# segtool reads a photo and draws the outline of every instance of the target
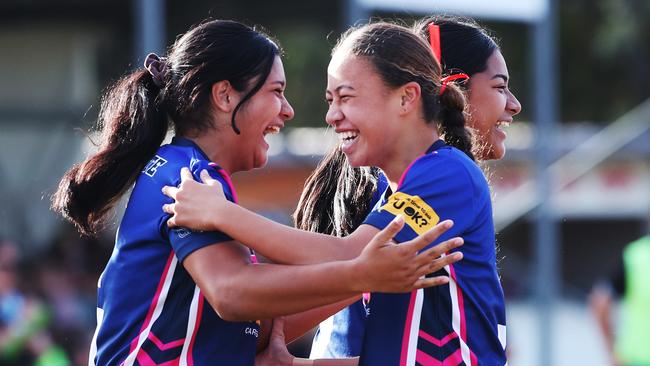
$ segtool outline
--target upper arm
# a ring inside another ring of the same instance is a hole
[[[463,171],[463,167],[452,159],[442,157],[428,156],[413,164],[405,176],[403,181],[396,191],[369,214],[364,223],[383,230],[397,215],[402,215],[405,223],[404,227],[395,237],[396,242],[404,242],[424,233],[432,228],[442,220],[450,219],[454,220],[454,227],[439,237],[434,243],[443,241],[457,235],[463,228],[469,212],[473,212],[472,185],[467,174]]]
[[[240,271],[250,264],[250,253],[247,248],[235,241],[229,241],[202,247],[189,254],[181,263],[201,290],[208,301],[219,314],[225,301],[231,298],[229,292],[233,284],[233,275]]]

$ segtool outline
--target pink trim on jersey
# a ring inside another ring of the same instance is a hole
[[[182,346],[185,340],[184,338],[166,343],[163,343],[158,337],[154,336],[156,335],[152,332],[151,331],[148,337],[159,349],[163,351],[171,349],[180,346]]]
[[[416,360],[419,365],[426,366],[457,366],[463,362],[460,348],[459,349],[442,361],[438,360],[427,354],[419,350],[417,352]]]
[[[410,163],[402,174],[398,183],[397,191],[398,190],[399,190],[408,172],[416,162],[426,155],[425,153],[414,160]]]
[[[232,181],[227,171],[224,169],[220,167],[215,163],[209,163],[209,165],[215,168],[227,183],[231,191],[234,203],[238,203],[238,197],[236,192]]]
[[[159,364],[154,361],[153,360],[144,350],[142,350],[138,353],[137,358],[138,364],[141,366],[177,366],[179,362],[179,358]]]
[[[402,350],[400,358],[400,366],[406,366],[408,354],[408,350],[410,334],[410,328],[412,323],[412,319],[416,300],[417,291],[412,291],[411,295],[404,328],[404,332],[402,342]]]
[[[148,329],[149,325],[160,296],[170,267],[175,255],[173,252],[171,252],[167,262],[163,271],[161,275],[159,283],[155,294],[153,298],[147,314],[140,330],[138,334],[131,343],[131,345],[129,353],[131,353],[137,348],[139,339],[141,334]]]
[[[450,341],[458,337],[458,335],[454,332],[452,332],[446,336],[441,339],[440,340],[427,333],[420,329],[419,333],[419,337],[420,337],[439,347],[443,346]]]
[[[460,314],[460,332],[461,332],[460,336],[463,341],[467,343],[466,319],[465,314],[464,303],[462,291],[459,286],[456,286],[457,292],[459,312]],[[453,265],[449,265],[450,271],[450,275],[454,281],[458,284],[457,277]]]
[[[199,299],[198,308],[197,312],[195,325],[191,339],[187,356],[187,366],[194,366],[193,359],[193,347],[196,339],[196,335],[200,326],[202,315],[204,299],[203,295],[199,292]]]

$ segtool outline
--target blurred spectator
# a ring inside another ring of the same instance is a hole
[[[650,235],[647,235],[629,244],[624,248],[618,268],[609,280],[598,283],[593,289],[590,298],[590,305],[597,319],[599,327],[604,337],[612,365],[625,366],[650,365],[650,348],[648,344],[650,337]],[[612,322],[613,299],[621,299],[620,326],[613,327]]]

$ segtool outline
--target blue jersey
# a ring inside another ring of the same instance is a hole
[[[221,232],[197,232],[182,228],[171,230],[166,223],[169,216],[162,211],[161,206],[172,201],[160,192],[163,185],[176,186],[180,183],[179,170],[188,165],[196,179],[204,168],[222,184],[227,198],[235,202],[235,194],[227,174],[219,168],[211,166],[208,158],[192,141],[175,137],[171,144],[162,146],[140,174],[133,189],[123,218],[118,230],[114,250],[98,284],[98,323],[90,353],[90,365],[139,365],[143,366],[170,365],[253,365],[259,326],[254,322],[228,322],[221,319],[203,296],[199,288],[182,265],[183,260],[192,252],[203,247],[232,239]]]
[[[313,340],[310,357],[311,359],[328,358],[342,358],[355,357],[360,355],[367,314],[365,298],[356,302],[325,320],[320,324]],[[388,181],[384,174],[380,172],[378,178],[376,191],[374,192],[370,207],[374,207],[379,201],[388,187]]]
[[[443,269],[450,278],[449,284],[403,294],[373,293],[369,305],[369,313],[359,365],[500,365],[506,364],[505,345],[505,308],[503,294],[496,267],[496,252],[489,187],[480,169],[462,152],[437,140],[425,155],[414,161],[403,175],[396,192],[382,202],[368,217],[364,223],[382,229],[398,214],[404,215],[405,227],[394,237],[397,242],[407,241],[428,230],[441,220],[452,219],[455,225],[438,239],[433,245],[455,236],[463,236],[465,244],[460,248],[464,255],[464,259]]]

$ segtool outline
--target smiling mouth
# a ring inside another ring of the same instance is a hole
[[[497,128],[505,128],[509,127],[511,122],[507,121],[498,121],[496,125]]]
[[[271,134],[277,134],[279,133],[281,128],[278,126],[269,126],[263,131],[264,135]]]
[[[351,142],[357,138],[358,137],[358,133],[350,131],[345,131],[347,132],[342,132],[338,134],[341,141],[344,142]]]

